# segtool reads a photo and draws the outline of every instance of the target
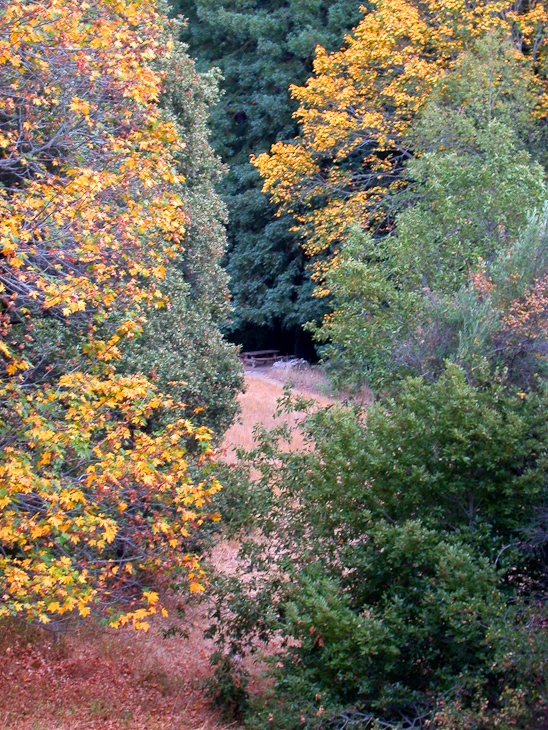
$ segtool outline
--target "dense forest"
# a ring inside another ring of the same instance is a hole
[[[36,625],[58,638],[86,624],[112,632],[149,631],[158,643],[183,630],[169,618],[201,595],[213,651],[207,693],[229,725],[259,730],[507,730],[548,728],[548,10],[535,1],[381,0],[364,5],[347,0],[160,0],[0,0],[0,621],[5,637]],[[318,358],[337,395],[325,407],[286,388],[278,406],[280,427],[255,429],[254,446],[228,460],[219,444],[237,415],[245,381],[238,345]],[[229,572],[210,565],[213,550],[227,538],[238,541],[238,556]]]
[[[336,51],[345,35],[360,19],[360,4],[357,0],[268,2],[188,0],[173,0],[172,8],[188,19],[182,35],[200,70],[218,69],[222,75],[220,103],[210,113],[211,143],[227,167],[227,177],[220,190],[229,212],[228,247],[225,263],[235,311],[228,332],[230,338],[250,349],[276,346],[289,353],[307,357],[314,356],[311,339],[303,326],[310,321],[318,321],[329,309],[313,296],[313,284],[307,258],[300,246],[300,237],[293,229],[292,216],[280,212],[261,191],[261,178],[250,162],[250,155],[267,151],[274,142],[293,138],[299,128],[292,114],[297,109],[288,92],[291,84],[304,83],[311,71],[317,45]]]

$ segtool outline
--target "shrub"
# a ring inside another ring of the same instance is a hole
[[[524,398],[508,389],[503,377],[484,370],[481,385],[470,385],[462,369],[450,364],[437,383],[406,379],[398,396],[382,399],[365,414],[351,408],[333,407],[308,414],[303,426],[309,448],[300,453],[287,453],[277,447],[278,433],[263,434],[251,462],[261,476],[253,491],[254,532],[241,551],[245,562],[240,579],[219,583],[215,613],[218,642],[232,651],[254,651],[255,642],[276,640],[274,654],[268,660],[275,683],[272,695],[263,708],[258,702],[251,726],[264,727],[271,713],[279,728],[315,727],[350,710],[395,725],[404,718],[434,717],[440,706],[458,702],[476,717],[482,697],[500,707],[504,692],[523,687],[508,668],[509,647],[536,610],[519,585],[529,566],[522,531],[542,501],[545,472],[545,398],[531,394]]]

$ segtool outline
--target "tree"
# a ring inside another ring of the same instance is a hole
[[[169,57],[157,59],[163,78],[161,104],[184,143],[176,158],[182,181],[179,190],[187,222],[179,256],[171,262],[159,287],[167,301],[167,306],[147,312],[142,335],[129,342],[125,352],[124,369],[130,372],[143,372],[148,374],[162,391],[185,405],[182,413],[185,417],[192,413],[192,423],[207,425],[219,439],[233,419],[238,407],[235,395],[243,386],[243,377],[235,346],[227,342],[220,331],[226,327],[232,312],[226,272],[220,265],[226,250],[226,209],[214,187],[223,179],[223,169],[210,144],[207,122],[209,110],[218,100],[218,86],[214,73],[200,75],[178,41]],[[174,23],[173,33],[180,33],[179,24]]]
[[[398,0],[383,0],[363,18],[343,49],[331,54],[320,48],[316,53],[313,76],[303,86],[291,86],[292,96],[300,105],[295,115],[302,131],[292,142],[278,142],[272,146],[270,154],[259,154],[254,161],[264,180],[263,190],[269,193],[283,214],[295,213],[308,255],[323,254],[330,261],[336,249],[346,237],[349,225],[355,222],[378,237],[391,228],[392,219],[384,204],[387,193],[402,189],[406,161],[413,159],[416,141],[412,132],[420,110],[437,84],[453,66],[460,53],[489,33],[501,34],[520,54],[527,49],[533,70],[542,70],[546,51],[545,33],[546,21],[544,8],[539,5],[525,7],[495,2],[471,4],[435,2],[420,4]],[[545,91],[542,85],[538,87],[540,110],[545,104]],[[325,267],[320,261],[317,271],[320,280]],[[320,283],[318,294],[329,293]]]
[[[545,132],[536,119],[536,80],[525,62],[509,46],[492,36],[480,41],[474,50],[462,55],[432,94],[414,126],[415,158],[406,165],[404,176],[408,188],[403,193],[384,196],[394,221],[391,233],[377,240],[356,227],[341,248],[336,266],[326,273],[325,282],[333,296],[334,312],[324,320],[320,336],[329,341],[327,351],[345,377],[386,385],[396,373],[414,373],[433,378],[443,370],[445,359],[455,359],[471,373],[484,355],[494,364],[510,367],[514,376],[538,371],[538,365],[524,368],[524,360],[517,366],[515,345],[504,348],[501,339],[512,297],[519,297],[537,286],[536,278],[544,276],[543,216],[528,224],[536,209],[543,210],[546,193],[544,169],[530,153]],[[487,276],[497,292],[480,292],[479,279]],[[519,292],[507,283],[512,279],[522,287]],[[521,259],[536,264],[526,271]],[[490,106],[490,95],[498,101]]]
[[[157,587],[174,581],[179,572],[193,590],[202,590],[200,567],[186,549],[186,537],[207,517],[207,504],[219,486],[207,473],[210,430],[194,427],[180,416],[180,405],[164,394],[142,373],[126,374],[119,368],[129,342],[141,334],[149,310],[163,309],[168,302],[162,288],[166,272],[181,253],[189,221],[184,202],[184,180],[176,168],[185,144],[168,114],[158,105],[164,76],[154,59],[174,52],[167,23],[151,2],[130,4],[107,0],[92,5],[76,2],[5,0],[0,3],[0,147],[1,340],[2,374],[0,393],[0,583],[2,599],[0,615],[16,614],[42,623],[96,610],[106,614],[114,625],[130,622],[146,630],[146,617],[157,610]],[[190,462],[203,472],[194,484],[187,473]],[[153,425],[160,411],[163,425]]]
[[[320,317],[325,305],[312,297],[313,284],[307,272],[306,260],[289,216],[276,216],[274,208],[260,191],[261,180],[249,162],[249,154],[262,152],[279,139],[291,139],[297,130],[291,116],[293,107],[287,91],[290,83],[302,83],[311,70],[311,63],[317,43],[329,48],[337,48],[346,32],[358,21],[360,3],[356,0],[318,1],[264,2],[177,0],[172,7],[188,18],[188,27],[183,37],[201,69],[219,68],[223,77],[221,102],[213,109],[210,122],[213,145],[230,169],[220,189],[229,211],[229,246],[227,266],[235,309],[233,326],[237,339],[252,327],[280,328],[297,336],[303,323]]]

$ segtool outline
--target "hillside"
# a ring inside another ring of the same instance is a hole
[[[193,601],[185,605],[181,619],[177,614],[177,604],[171,601],[169,619],[155,617],[147,634],[126,629],[106,630],[98,626],[84,626],[57,638],[43,631],[14,624],[2,632],[0,650],[0,730],[166,730],[214,730],[236,726],[224,721],[220,713],[211,708],[201,683],[212,674],[208,659],[215,645],[201,636],[208,623],[205,617],[206,604]],[[229,428],[221,449],[230,458],[232,447],[252,445],[252,429],[259,423],[272,426],[276,402],[283,392],[283,385],[263,372],[249,372],[246,377],[246,392],[239,397],[241,408],[240,422]],[[238,547],[235,542],[222,542],[213,550],[212,563],[220,570],[232,570]],[[165,639],[163,633],[173,626],[189,634],[187,639],[176,634]],[[313,395],[321,403],[328,404],[329,398]],[[310,392],[298,391],[308,397]]]

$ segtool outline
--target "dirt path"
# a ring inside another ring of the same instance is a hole
[[[43,633],[14,626],[12,631],[4,631],[0,637],[0,730],[216,730],[237,727],[228,723],[209,706],[203,687],[203,680],[212,674],[208,660],[214,646],[202,636],[207,623],[204,606],[197,603],[186,605],[184,617],[177,618],[177,605],[172,605],[169,619],[157,619],[147,634],[122,630],[114,632],[85,627],[57,642],[45,639]],[[232,460],[234,446],[251,447],[253,429],[257,423],[273,426],[277,400],[283,395],[283,383],[271,376],[268,371],[258,370],[246,374],[247,391],[239,397],[242,411],[239,421],[227,432],[221,451],[227,460]],[[230,572],[235,568],[238,545],[233,542],[223,542],[214,549],[213,560],[217,568]],[[299,388],[298,392],[325,405],[334,401],[317,393],[312,379],[310,389]],[[187,638],[175,635],[163,638],[166,631],[174,625],[189,632]],[[290,422],[295,423],[295,416],[289,416]]]

